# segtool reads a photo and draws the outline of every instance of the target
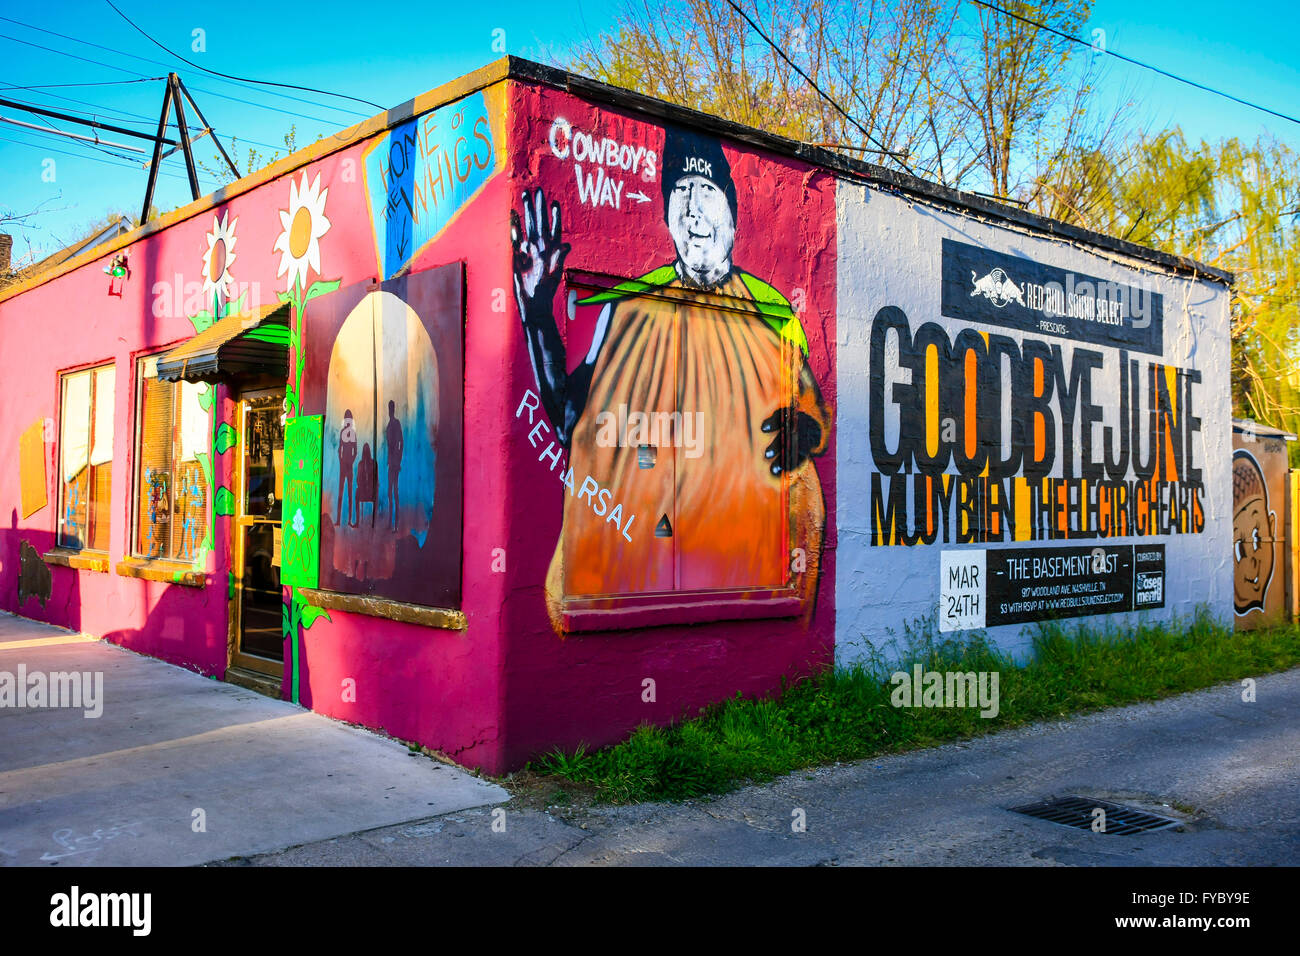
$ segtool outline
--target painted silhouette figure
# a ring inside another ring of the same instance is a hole
[[[403,451],[403,436],[401,422],[395,416],[395,402],[391,399],[388,404],[389,418],[385,434],[387,453],[388,487],[389,503],[390,507],[389,524],[391,530],[397,530],[397,514],[399,505],[398,494],[398,481]]]
[[[343,524],[342,506],[346,487],[349,502],[348,523],[355,528],[357,523],[358,507],[354,468],[357,452],[357,442],[354,421],[352,412],[349,408],[344,414],[344,421],[340,432],[339,457],[340,470],[339,475],[338,502],[336,510],[336,526]]]
[[[366,442],[363,446],[361,457],[358,467],[357,487],[358,517],[361,503],[370,503],[372,507],[372,528],[376,517],[378,482],[377,463],[372,453],[370,443]]]

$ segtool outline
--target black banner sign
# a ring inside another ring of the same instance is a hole
[[[1164,607],[1165,552],[1163,544],[1017,549],[990,549],[986,554],[987,584],[985,627]]]
[[[1163,353],[1163,298],[1158,293],[948,239],[942,239],[942,316],[1158,355]]]

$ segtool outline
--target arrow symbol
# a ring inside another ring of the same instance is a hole
[[[635,199],[640,203],[650,202],[650,197],[638,192],[628,193],[628,199]]]

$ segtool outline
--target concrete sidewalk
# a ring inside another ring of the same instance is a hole
[[[88,719],[80,709],[0,708],[0,865],[185,865],[259,853],[500,802],[509,797],[502,788],[408,750],[394,741],[103,642],[0,612],[0,672],[102,672],[103,716]]]

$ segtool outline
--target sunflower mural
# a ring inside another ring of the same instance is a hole
[[[227,516],[234,513],[232,492],[226,486],[215,484],[214,461],[235,443],[235,431],[229,423],[216,421],[215,409],[216,387],[204,382],[197,388],[197,403],[209,417],[212,427],[212,441],[210,451],[197,453],[195,457],[197,469],[183,485],[187,493],[183,526],[195,529],[206,528],[201,541],[193,540],[185,553],[192,558],[192,566],[197,572],[205,569],[207,556],[214,548],[215,518],[220,515]],[[238,314],[245,309],[245,292],[235,296],[237,285],[232,268],[236,259],[238,217],[232,218],[227,209],[213,215],[211,230],[205,233],[201,257],[202,292],[205,300],[212,306],[187,317],[197,335],[228,314]]]
[[[310,183],[305,170],[298,181],[290,179],[288,208],[279,211],[282,229],[273,246],[273,251],[281,254],[276,278],[286,278],[287,290],[277,293],[281,302],[291,302],[295,308],[290,330],[291,375],[286,395],[289,413],[296,415],[305,361],[302,345],[302,317],[304,304],[314,297],[334,291],[339,287],[341,279],[325,280],[321,278],[321,239],[332,226],[325,212],[328,188],[321,188],[319,172]],[[308,280],[313,272],[318,278],[309,284]]]
[[[219,221],[214,214],[212,230],[205,235],[207,247],[202,260],[203,291],[205,300],[213,303],[212,315],[217,318],[222,317],[234,291],[234,280],[230,270],[237,256],[234,251],[237,241],[236,230],[238,219],[230,220],[228,209]]]
[[[339,289],[341,278],[324,281],[321,277],[321,238],[331,229],[331,222],[325,214],[329,188],[322,188],[319,172],[310,182],[305,170],[299,179],[290,178],[288,208],[279,210],[281,230],[271,249],[281,254],[276,277],[286,279],[287,290],[277,293],[280,302],[290,302],[294,306],[290,327],[290,379],[286,388],[286,416],[297,416],[305,364],[302,323],[305,303],[316,297]],[[287,589],[287,602],[283,605],[282,632],[285,639],[290,641],[290,677],[291,699],[298,703],[300,686],[299,635],[320,617],[330,620],[328,611],[308,605],[301,597],[297,587],[290,585]],[[294,526],[295,534],[302,535],[302,529]],[[308,282],[313,273],[316,281]]]

